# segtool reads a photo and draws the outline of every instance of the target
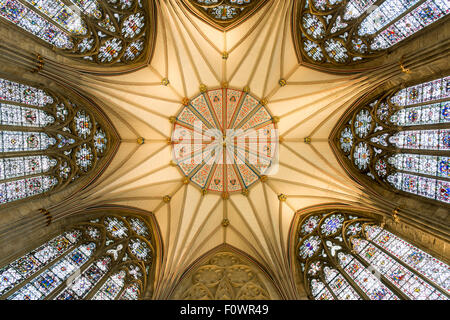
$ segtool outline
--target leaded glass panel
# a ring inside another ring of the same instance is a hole
[[[381,1],[369,0],[365,1],[353,0],[345,0],[341,1],[301,1],[297,8],[296,29],[296,37],[299,43],[300,54],[305,60],[317,65],[335,66],[355,64],[367,61],[378,56],[387,49],[394,46],[428,26],[442,19],[449,14],[449,7],[448,1],[440,0],[387,0]]]
[[[448,87],[448,77],[444,77],[399,89],[394,89],[369,102],[362,105],[349,116],[336,138],[338,147],[345,157],[345,161],[350,160],[355,169],[388,188],[392,188],[422,197],[443,202],[449,204],[449,161],[450,139]]]
[[[105,154],[108,149],[109,141],[108,135],[91,111],[68,100],[55,93],[28,85],[4,79],[0,79],[0,177],[0,203],[6,203],[54,191],[76,180],[81,175],[86,174],[95,168],[96,164]]]

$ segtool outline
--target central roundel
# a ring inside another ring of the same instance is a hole
[[[276,162],[278,151],[278,138],[276,125],[270,112],[260,101],[244,91],[226,88],[221,88],[204,92],[192,99],[184,105],[174,120],[172,137],[173,151],[173,159],[186,177],[195,184],[204,190],[226,194],[237,192],[244,192],[263,176],[273,172]]]

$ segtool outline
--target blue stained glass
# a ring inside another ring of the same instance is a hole
[[[36,278],[35,280],[30,283],[34,285],[35,289],[36,287],[42,294],[47,295],[53,291],[61,282],[61,280],[57,277],[50,271],[47,270]]]
[[[423,84],[423,101],[425,102],[430,101],[437,100],[441,98],[442,84],[442,79],[438,79]]]
[[[450,203],[450,183],[446,181],[443,181],[430,178],[421,177],[413,175],[398,172],[387,177],[387,181],[391,183],[394,187],[400,190],[411,193],[448,203]]]
[[[409,13],[404,17],[399,20],[396,24],[396,28],[402,33],[403,37],[400,37],[402,38],[396,41],[396,42],[400,41],[405,38],[413,34],[421,29],[421,24],[415,19],[411,13]]]
[[[57,179],[47,176],[40,176],[36,177],[18,180],[4,183],[0,183],[0,203],[4,203],[21,199],[39,194],[48,191],[58,183]]]
[[[86,267],[84,266],[94,254],[97,248],[96,242],[80,243],[81,235],[88,233],[88,228],[83,224],[83,232],[77,227],[56,237],[19,259],[0,269],[0,297],[12,300],[40,300],[47,298],[57,290],[63,290],[55,294],[57,300],[85,299],[87,295],[105,278],[105,283],[95,293],[93,299],[113,300],[118,298],[129,300],[139,299],[141,287],[135,282],[125,282],[127,274],[132,277],[131,281],[144,279],[149,273],[150,266],[145,266],[151,253],[150,247],[142,239],[132,238],[118,243],[115,247],[126,245],[129,251],[122,260],[116,260],[114,266],[120,268],[115,274],[110,274],[114,258],[109,255],[107,248],[114,240],[106,239],[106,248],[102,246],[104,256],[95,260]],[[130,222],[133,230],[148,239],[151,232],[142,218],[127,216],[123,218]],[[112,221],[115,217],[107,216],[102,222],[98,219],[90,220],[91,223],[101,223],[107,225],[107,220]],[[142,261],[143,265],[131,261],[130,253]],[[14,293],[7,292],[20,285]],[[99,226],[87,225],[93,229]],[[84,272],[76,274],[81,268]],[[74,279],[69,277],[75,274]],[[125,265],[121,263],[127,261]],[[128,269],[128,274],[124,269]]]
[[[392,46],[415,33],[425,27],[438,20],[449,13],[448,7],[448,3],[442,0],[435,1],[429,0],[425,2],[392,24],[392,22],[414,6],[419,0],[410,1],[408,0],[385,0],[379,7],[374,10],[364,19],[360,25],[358,32],[359,36],[381,32],[372,40],[371,47],[374,50],[385,49]]]
[[[55,265],[51,267],[51,271],[55,274],[62,280],[66,280],[70,274],[71,274],[77,269],[77,265],[76,264],[72,262],[72,260],[68,258],[65,258],[60,261],[58,261]]]
[[[41,110],[37,110],[32,108],[18,106],[14,105],[2,104],[0,102],[0,113],[1,115],[0,124],[5,125],[21,126],[30,127],[45,127],[53,123],[55,119],[47,113]]]
[[[450,183],[445,181],[438,181],[437,184],[437,198],[435,199],[448,203],[450,203]]]
[[[333,215],[325,219],[321,226],[321,232],[325,234],[327,236],[334,233],[339,230],[342,226],[342,222],[344,221],[344,217],[340,215]]]
[[[449,0],[434,0],[434,2],[440,9],[440,10],[446,14],[448,14],[450,11],[450,5],[448,1]]]
[[[427,2],[423,4],[414,10],[413,11],[412,13],[420,23],[424,26],[426,26],[432,23],[437,20],[443,16],[443,14],[439,8],[431,1],[427,1]]]
[[[403,174],[402,189],[404,191],[406,191],[412,193],[417,194],[418,177],[413,175]]]
[[[32,284],[28,283],[23,287],[12,295],[7,298],[9,300],[39,300],[43,298],[44,297],[42,293],[33,286]]]
[[[121,271],[111,276],[102,286],[97,293],[93,296],[92,300],[113,300],[117,296],[124,285],[125,271]]]
[[[70,258],[75,264],[79,266],[83,264],[86,260],[86,258],[84,254],[80,251],[77,249],[69,255]]]
[[[77,297],[76,297],[74,292],[72,290],[68,289],[69,290],[65,290],[55,299],[58,300],[76,300]]]
[[[428,198],[435,199],[436,195],[436,180],[434,179],[427,178],[423,177],[419,177],[418,180],[418,190],[417,194]]]

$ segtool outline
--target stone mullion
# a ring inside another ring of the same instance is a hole
[[[360,254],[355,251],[350,247],[353,258],[359,262],[364,266],[366,270],[370,267],[374,268],[379,274],[380,276],[379,281],[392,291],[398,296],[405,300],[412,300],[408,297],[400,290],[393,285],[379,270],[363,259],[361,258]],[[357,236],[354,236],[349,239],[351,244],[351,239]],[[368,246],[367,243],[361,250]]]
[[[373,148],[381,149],[385,152],[392,153],[392,154],[407,153],[429,155],[444,156],[448,156],[448,150],[430,149],[412,149],[395,147],[391,146],[388,141],[388,146],[384,146],[373,142],[368,137],[364,139],[357,138],[350,152],[353,158],[354,147],[361,142],[366,143]],[[380,130],[380,135],[383,134]],[[405,130],[399,130],[400,132]],[[415,131],[414,129],[410,131]]]
[[[5,299],[5,298],[10,296],[19,290],[28,283],[32,282],[31,281],[36,279],[40,274],[49,269],[55,264],[60,261],[64,258],[70,253],[83,244],[89,242],[87,241],[81,241],[81,242],[74,244],[72,248],[68,250],[64,253],[49,263],[43,266],[42,267],[41,269],[36,272],[19,284],[15,286],[9,291],[2,296],[1,295],[1,299]]]
[[[395,110],[400,110],[412,107],[417,107],[440,103],[446,102],[450,101],[448,97],[444,97],[446,98],[437,99],[419,103],[402,106],[397,106],[399,105],[391,104],[397,109]],[[395,91],[398,92],[399,90]],[[427,82],[422,82],[425,83]]]
[[[119,299],[123,293],[130,284],[132,284],[132,282],[127,282],[124,278],[124,283],[123,287],[119,291],[117,295],[114,299],[115,300],[119,300]],[[126,279],[128,277],[127,275]]]
[[[55,159],[55,155],[48,149],[44,150],[40,150],[26,151],[20,151],[4,152],[0,152],[0,158],[10,158],[17,157],[34,156],[45,155],[49,156],[53,156]]]
[[[449,154],[449,150],[442,150],[422,149],[409,149],[403,148],[401,149],[394,149],[393,153],[406,153],[424,155],[444,156],[448,156]]]
[[[438,179],[443,180],[449,182],[450,182],[450,178],[446,177],[435,176],[427,174],[426,174],[419,172],[408,171],[396,169],[398,170],[395,171],[406,174],[410,174],[419,176],[427,178]]]
[[[443,294],[448,298],[450,298],[450,295],[447,294],[444,289],[442,289],[436,284],[429,280],[424,276],[415,270],[407,264],[398,258],[394,255],[387,251],[382,247],[377,244],[372,240],[366,238],[367,241],[386,254],[391,258],[414,274],[415,275],[416,275],[431,286],[435,288]],[[402,285],[405,286],[406,284]]]
[[[114,265],[111,269],[107,270],[107,271],[95,285],[90,289],[88,293],[84,298],[84,300],[91,300],[94,295],[98,292],[101,287],[110,277],[113,273],[117,271],[118,267],[117,265]],[[114,263],[112,262],[111,262],[112,264]]]
[[[6,125],[0,124],[0,131],[12,131],[31,132],[46,132],[45,127],[34,126],[30,126],[10,125]]]
[[[22,107],[29,108],[37,110],[41,110],[46,112],[53,116],[57,115],[56,114],[53,110],[55,103],[43,106],[39,106],[27,104],[26,103],[18,102],[13,101],[5,100],[0,99],[0,105],[10,105]]]

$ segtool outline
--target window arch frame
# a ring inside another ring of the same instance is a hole
[[[132,207],[112,205],[103,205],[105,206],[88,208],[73,216],[69,216],[51,226],[51,231],[47,233],[43,237],[35,238],[32,245],[18,251],[0,264],[0,270],[8,266],[46,244],[53,239],[63,235],[72,230],[82,230],[88,226],[102,226],[100,240],[94,240],[83,234],[80,240],[65,252],[47,263],[24,280],[18,283],[0,295],[0,300],[7,299],[12,296],[19,290],[32,282],[51,268],[56,265],[72,252],[85,243],[94,242],[98,245],[93,253],[78,269],[59,284],[50,293],[39,300],[54,300],[66,290],[71,288],[64,284],[80,276],[102,257],[110,257],[110,267],[88,291],[81,300],[91,299],[99,292],[101,287],[115,274],[121,271],[128,265],[142,264],[141,272],[145,266],[143,262],[132,256],[130,261],[121,261],[125,254],[130,255],[130,247],[125,247],[115,260],[107,251],[125,242],[130,242],[131,238],[142,238],[152,249],[150,266],[147,274],[143,273],[142,281],[132,277],[128,269],[124,284],[113,300],[118,300],[129,285],[142,282],[139,300],[152,295],[155,288],[155,280],[161,266],[163,252],[161,235],[159,226],[153,213]],[[111,244],[104,243],[108,239],[114,239],[101,222],[107,217],[114,217],[120,220],[126,220],[129,233],[124,239],[119,239]],[[149,234],[149,239],[139,235],[129,227],[129,218],[138,218],[146,223]],[[90,221],[94,220],[101,220],[97,223]]]
[[[45,150],[4,152],[0,154],[2,159],[14,157],[24,157],[35,155],[48,156],[57,160],[57,164],[49,171],[31,175],[22,175],[1,181],[5,181],[25,179],[36,176],[43,176],[52,174],[56,175],[57,168],[62,164],[61,159],[66,159],[70,169],[69,177],[62,179],[58,176],[58,183],[47,191],[15,200],[6,202],[0,205],[0,210],[21,206],[25,203],[49,199],[54,195],[63,193],[69,197],[75,194],[77,190],[81,190],[91,184],[101,175],[111,162],[117,152],[120,142],[119,134],[108,117],[96,103],[81,93],[56,83],[44,84],[40,81],[42,76],[37,76],[30,80],[0,71],[0,78],[9,81],[28,86],[42,91],[53,98],[53,102],[42,107],[35,106],[13,101],[0,100],[1,104],[13,105],[46,111],[50,108],[56,109],[57,105],[63,103],[65,107],[71,107],[73,112],[66,115],[68,119],[63,122],[59,121],[55,114],[51,114],[54,118],[54,123],[46,127],[29,127],[17,125],[0,125],[1,132],[5,131],[34,132],[50,132],[56,136],[58,132],[63,132],[62,127],[71,126],[72,132],[69,136],[76,136],[75,124],[76,110],[86,111],[90,118],[92,126],[91,134],[86,138],[72,144],[59,149],[54,145]],[[90,143],[94,146],[94,137],[96,133],[97,123],[105,134],[108,143],[99,160],[95,159],[89,169],[83,173],[72,156],[83,144]],[[67,156],[61,153],[65,150],[72,150],[71,155]],[[74,173],[74,168],[77,170],[78,179]],[[70,193],[65,193],[68,189]]]

